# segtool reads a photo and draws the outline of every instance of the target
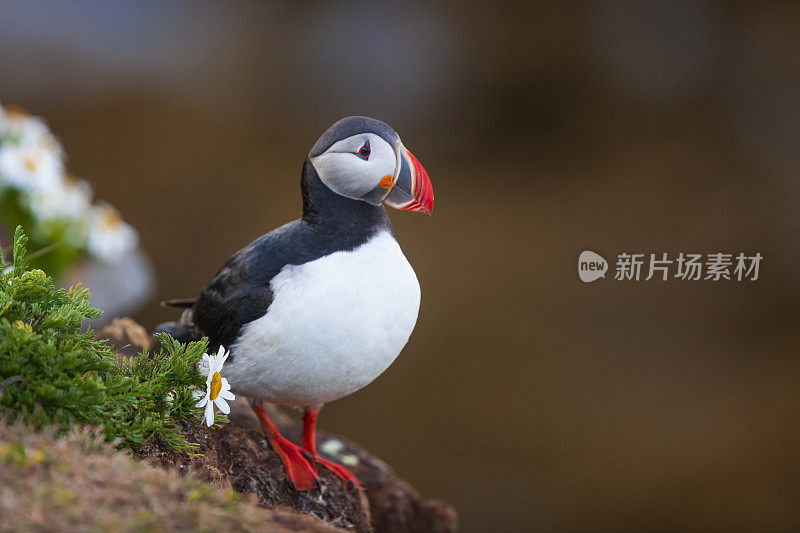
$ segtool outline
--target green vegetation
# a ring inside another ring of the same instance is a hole
[[[28,258],[28,262],[37,268],[44,270],[53,278],[59,279],[67,272],[69,268],[87,255],[85,234],[88,230],[81,225],[63,218],[44,221],[38,221],[27,203],[22,200],[23,193],[17,189],[0,187],[0,212],[3,224],[11,228],[20,225],[28,229],[28,235],[31,245],[37,252]]]
[[[13,262],[10,266],[0,261],[0,342],[0,417],[12,421],[20,420],[37,428],[54,425],[62,434],[74,426],[100,426],[107,441],[116,441],[119,447],[135,448],[156,437],[179,451],[188,452],[191,448],[176,424],[179,419],[199,424],[203,412],[195,407],[194,390],[205,388],[205,379],[198,370],[198,364],[207,346],[206,341],[183,345],[166,335],[157,336],[161,347],[131,360],[119,357],[105,341],[95,341],[91,330],[81,331],[84,319],[101,316],[101,311],[89,307],[87,290],[79,286],[66,290],[56,288],[52,279],[41,270],[30,270],[25,260],[27,238],[17,226],[13,246]],[[218,421],[225,419],[218,414]]]

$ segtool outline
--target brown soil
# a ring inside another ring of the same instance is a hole
[[[280,460],[270,447],[246,401],[238,399],[232,405],[229,423],[211,428],[201,425],[183,424],[183,431],[189,441],[198,444],[196,455],[190,458],[156,441],[137,451],[141,456],[166,469],[184,474],[190,473],[214,485],[233,488],[236,492],[253,496],[260,506],[271,508],[287,508],[303,514],[310,514],[334,526],[360,531],[398,532],[455,531],[457,527],[457,515],[453,507],[443,501],[425,500],[406,482],[398,478],[387,464],[345,439],[324,433],[318,434],[318,447],[322,455],[332,460],[347,463],[347,467],[368,487],[365,493],[347,487],[341,480],[328,471],[321,469],[321,489],[298,493],[289,486]],[[98,333],[98,337],[107,338],[119,348],[135,345],[140,332],[134,321],[116,323]],[[299,443],[300,427],[296,420],[273,407],[268,407],[268,413],[273,421],[288,438]]]
[[[0,425],[0,532],[119,531],[127,532],[146,531],[211,531],[264,532],[287,531],[313,533],[333,532],[337,530],[316,519],[288,510],[259,508],[232,491],[212,487],[198,480],[134,461],[128,455],[116,452],[110,445],[99,445],[89,429],[56,440],[52,431],[35,432],[26,427]]]

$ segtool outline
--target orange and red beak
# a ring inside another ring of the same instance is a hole
[[[393,187],[383,202],[397,209],[420,212],[431,215],[433,209],[434,197],[432,186],[427,173],[415,156],[398,142],[397,146],[399,163]]]

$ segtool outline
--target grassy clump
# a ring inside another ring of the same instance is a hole
[[[182,345],[167,335],[159,336],[161,347],[156,351],[131,360],[117,360],[116,354],[105,341],[95,341],[91,330],[81,331],[83,319],[101,316],[101,311],[89,307],[87,290],[77,286],[68,290],[56,288],[52,279],[40,270],[30,270],[25,261],[27,239],[19,226],[14,234],[13,265],[5,265],[0,257],[0,338],[0,415],[11,421],[20,420],[37,428],[55,424],[61,433],[76,425],[101,426],[107,441],[117,440],[120,447],[137,447],[152,439],[160,439],[179,451],[190,451],[190,446],[176,425],[178,418],[199,424],[202,412],[194,406],[193,390],[205,388],[205,380],[198,370],[198,364],[206,348],[206,341]]]

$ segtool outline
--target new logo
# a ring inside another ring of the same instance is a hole
[[[592,282],[600,278],[604,278],[608,268],[608,263],[603,257],[596,253],[588,250],[581,252],[578,261],[578,274],[581,280],[586,283]]]

